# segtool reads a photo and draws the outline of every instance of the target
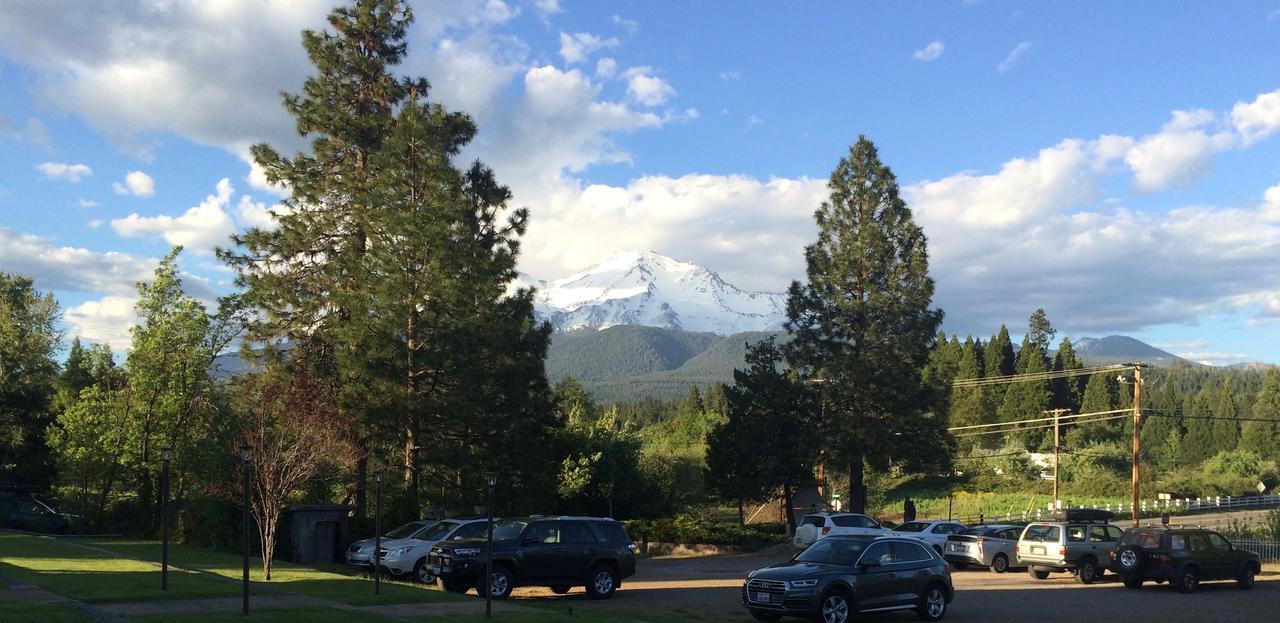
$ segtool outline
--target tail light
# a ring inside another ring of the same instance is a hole
[[[1159,554],[1156,558],[1162,566],[1168,566],[1172,560],[1168,554]]]
[[[1067,548],[1064,546],[1060,548],[1059,553],[1061,556],[1065,557],[1067,554]]]
[[[1021,554],[1020,553],[1020,545],[1015,545],[1015,555]]]
[[[1115,559],[1116,550],[1115,549],[1111,549],[1108,553],[1110,558]]]
[[[821,534],[824,536],[828,535],[832,529],[828,526],[824,526],[822,529]]]

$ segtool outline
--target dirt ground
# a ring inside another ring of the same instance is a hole
[[[1189,595],[1177,594],[1166,586],[1149,584],[1140,590],[1127,590],[1109,573],[1101,582],[1085,587],[1066,574],[1052,574],[1048,580],[1036,581],[1023,572],[996,574],[983,569],[952,572],[957,593],[945,620],[950,621],[996,621],[1079,622],[1089,620],[1159,622],[1185,621],[1220,622],[1280,621],[1276,604],[1280,602],[1280,568],[1268,566],[1252,591],[1239,590],[1233,582],[1203,583],[1199,592]],[[576,615],[598,611],[682,615],[692,621],[752,621],[738,600],[742,579],[750,570],[787,559],[793,551],[784,546],[759,553],[695,558],[640,560],[636,576],[627,580],[613,599],[603,602],[591,601],[580,588],[560,597],[544,589],[517,589],[515,597],[572,609]],[[915,621],[913,612],[863,617],[867,621]]]

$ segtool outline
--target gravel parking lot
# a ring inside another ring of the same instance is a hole
[[[1150,584],[1138,591],[1125,589],[1110,573],[1099,583],[1085,587],[1066,574],[1055,574],[1040,582],[1019,571],[999,575],[983,569],[952,572],[958,594],[945,620],[952,621],[997,621],[1078,622],[1099,619],[1110,621],[1168,621],[1241,622],[1280,620],[1276,605],[1280,596],[1280,569],[1269,565],[1252,591],[1242,591],[1232,582],[1204,583],[1197,594],[1181,595],[1164,586]],[[580,588],[560,597],[542,589],[517,589],[516,597],[570,608],[581,614],[599,611],[678,615],[693,621],[752,621],[739,602],[738,592],[743,576],[752,569],[786,559],[793,550],[782,547],[754,554],[640,561],[637,575],[624,583],[622,590],[607,602],[591,602]],[[911,612],[862,618],[868,621],[916,621]]]

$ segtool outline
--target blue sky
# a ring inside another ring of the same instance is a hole
[[[741,287],[777,291],[802,274],[802,246],[813,239],[812,211],[822,199],[825,176],[861,132],[876,142],[930,238],[933,271],[948,330],[989,334],[1004,320],[1016,334],[1034,307],[1043,306],[1063,334],[1079,337],[1122,332],[1211,364],[1280,357],[1280,0],[1230,3],[1026,3],[1016,2],[800,3],[437,0],[411,3],[417,16],[404,71],[431,79],[434,99],[474,114],[481,136],[464,156],[487,160],[533,214],[521,269],[543,279],[568,274],[613,251],[648,249],[708,266]],[[209,253],[230,231],[267,223],[278,194],[253,177],[246,148],[259,140],[294,149],[300,144],[278,103],[279,90],[297,90],[308,71],[297,32],[321,26],[331,1],[266,2],[234,1],[157,5],[140,0],[86,5],[78,12],[22,0],[0,4],[0,269],[28,273],[62,300],[70,333],[124,345],[133,287],[174,242],[188,246],[181,260],[192,292],[207,299],[228,290],[230,276]]]

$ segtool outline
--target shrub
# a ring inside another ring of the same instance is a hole
[[[240,507],[229,500],[211,497],[197,497],[189,500],[178,514],[178,526],[177,533],[183,543],[221,551],[235,551],[241,546],[242,530],[242,516]]]
[[[765,523],[742,526],[735,523],[715,522],[704,516],[693,514],[683,514],[672,517],[649,520],[632,520],[626,522],[626,527],[633,541],[663,542],[685,544],[700,544],[751,547],[762,547],[786,541],[785,525],[778,523]]]

